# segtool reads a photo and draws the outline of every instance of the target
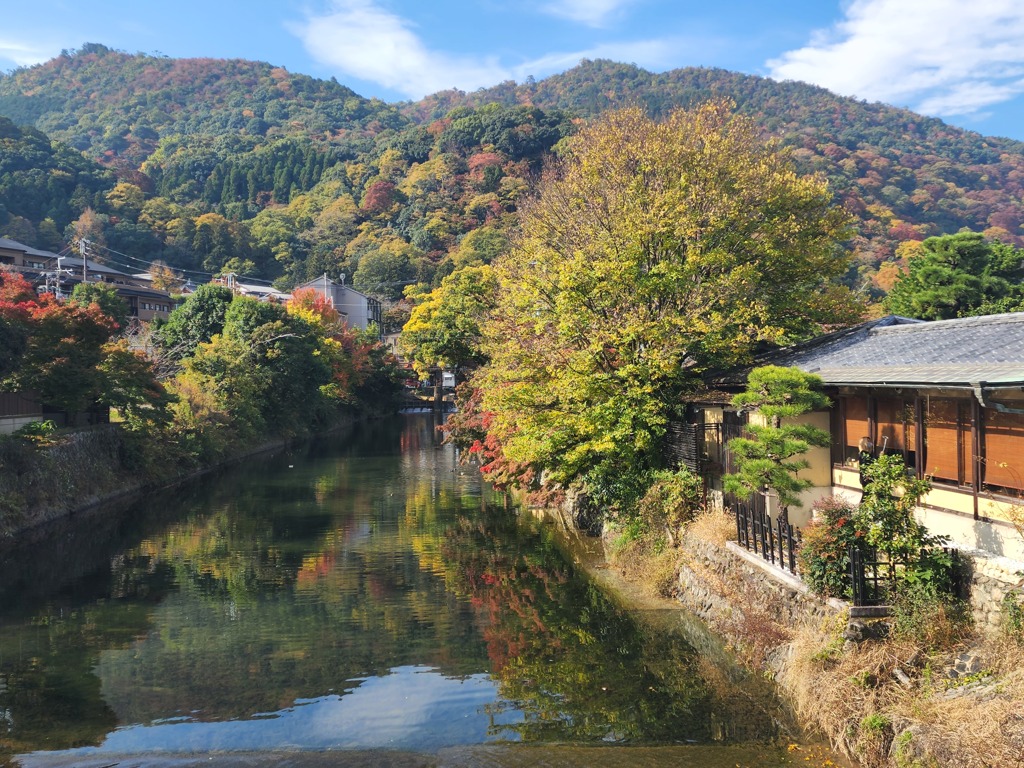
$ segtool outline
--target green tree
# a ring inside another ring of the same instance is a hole
[[[864,469],[866,482],[858,516],[866,533],[866,543],[889,555],[894,560],[918,560],[922,548],[945,543],[945,538],[928,534],[926,528],[915,517],[915,508],[931,487],[928,480],[913,476],[907,469],[902,456],[895,454],[882,454]]]
[[[115,321],[118,328],[123,330],[127,327],[130,316],[130,310],[128,304],[117,292],[115,286],[105,283],[95,282],[91,283],[79,283],[72,289],[71,302],[84,306],[95,304]]]
[[[308,427],[320,416],[324,402],[319,389],[331,380],[330,364],[318,352],[320,344],[312,326],[303,318],[287,312],[284,307],[240,296],[230,306],[225,316],[222,340],[231,344],[231,355],[241,353],[248,366],[259,374],[262,384],[255,390],[258,394],[257,407],[266,423],[279,430],[299,432]]]
[[[492,226],[482,226],[466,234],[459,243],[457,250],[453,253],[453,258],[456,268],[492,263],[509,248],[509,238],[500,230]]]
[[[895,314],[926,320],[939,320],[1002,311],[1016,311],[1024,302],[1024,291],[1021,286],[1024,275],[1024,251],[1008,245],[987,242],[981,233],[962,232],[958,234],[929,238],[923,242],[921,251],[908,259],[908,272],[898,277],[885,301],[886,310]]]
[[[396,249],[388,247],[369,251],[361,256],[353,280],[354,287],[363,292],[389,299],[396,299],[402,295],[403,287],[411,282],[416,277],[416,269],[411,257],[414,248],[410,247]]]
[[[420,375],[424,377],[429,369],[438,368],[455,371],[475,367],[486,361],[481,345],[482,339],[481,326],[496,300],[497,279],[489,266],[476,266],[459,270],[444,278],[440,286],[421,300],[413,310],[402,332],[401,343]]]
[[[790,506],[802,506],[798,494],[812,485],[810,480],[798,477],[799,471],[810,466],[808,461],[801,458],[811,446],[827,447],[831,440],[829,432],[806,424],[793,423],[783,424],[783,419],[793,419],[809,412],[827,408],[831,403],[820,390],[822,383],[821,377],[794,368],[763,366],[752,370],[749,375],[746,391],[733,398],[732,404],[738,408],[754,409],[766,423],[747,425],[752,438],[736,438],[729,441],[728,449],[735,457],[737,472],[723,476],[723,484],[726,492],[738,494],[763,494],[767,497],[774,492],[779,500],[782,515],[786,515]]]
[[[610,498],[644,491],[637,479],[658,462],[666,423],[678,407],[682,393],[698,388],[702,372],[742,362],[757,341],[785,342],[815,333],[823,323],[842,324],[858,319],[861,310],[830,282],[847,270],[836,243],[846,234],[847,215],[835,205],[824,179],[798,176],[775,144],[765,144],[749,119],[732,115],[728,104],[712,103],[655,124],[637,109],[612,113],[565,142],[564,164],[546,175],[538,197],[521,213],[521,232],[511,252],[494,265],[499,278],[498,304],[486,332],[491,363],[476,379],[484,391],[484,409],[493,413],[490,432],[502,441],[508,459],[547,469],[553,482],[584,479],[593,487],[608,487]]]
[[[171,417],[168,408],[174,399],[156,378],[151,361],[142,353],[131,349],[127,340],[106,343],[102,349],[103,355],[98,367],[103,379],[98,399],[106,405],[118,410],[126,426],[133,431],[151,430],[155,426],[165,426]]]
[[[226,312],[234,297],[230,289],[225,286],[211,283],[201,286],[170,314],[166,323],[157,330],[156,335],[164,354],[173,360],[179,360],[192,355],[199,344],[210,341],[213,336],[221,332],[224,326]]]

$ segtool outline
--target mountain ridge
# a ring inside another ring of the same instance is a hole
[[[655,117],[714,98],[727,98],[788,149],[799,172],[827,175],[837,199],[859,219],[847,249],[854,257],[848,282],[880,296],[891,282],[893,271],[922,238],[966,228],[1024,246],[1024,142],[985,136],[900,108],[838,96],[820,87],[710,68],[689,67],[657,73],[607,60],[584,60],[571,70],[536,81],[502,83],[470,93],[451,90],[394,105],[363,97],[341,84],[242,59],[175,59],[116,51],[95,43],[43,63],[0,76],[0,115],[31,125],[115,171],[118,182],[136,186],[144,197],[135,209],[118,209],[91,190],[91,206],[118,220],[107,228],[134,224],[137,243],[121,243],[134,255],[155,249],[171,262],[219,270],[227,260],[197,253],[192,228],[168,234],[168,222],[216,215],[225,234],[222,255],[231,248],[266,276],[297,280],[314,270],[356,272],[363,252],[401,251],[418,266],[404,268],[388,282],[440,279],[467,234],[481,227],[506,232],[520,197],[554,144],[578,122],[622,106],[641,105]],[[312,221],[324,212],[291,215],[298,199],[314,196],[322,208],[345,206],[347,226],[318,231]],[[158,220],[141,212],[156,201],[180,208]],[[279,241],[267,242],[263,219],[283,227]],[[314,231],[337,239],[327,245],[310,241]],[[43,217],[20,214],[35,227]],[[0,205],[4,200],[4,176],[0,172]]]

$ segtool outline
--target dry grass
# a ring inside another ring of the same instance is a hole
[[[770,658],[792,639],[792,631],[776,622],[768,613],[760,609],[757,601],[749,598],[744,602],[742,611],[736,611],[730,619],[721,622],[717,628],[726,634],[744,665],[753,669],[771,668]]]
[[[713,509],[708,509],[699,515],[687,525],[686,531],[702,541],[723,546],[727,541],[736,539],[736,525],[734,519],[724,511]]]
[[[1024,650],[1001,641],[987,641],[971,649],[992,674],[991,678],[970,679],[961,687],[945,679],[942,672],[953,656],[925,657],[915,645],[894,641],[863,644],[844,652],[834,632],[802,630],[794,638],[793,651],[784,679],[801,718],[828,733],[835,747],[869,768],[891,765],[979,768],[983,766],[1024,767]],[[914,680],[911,687],[901,686],[892,672],[897,666]]]
[[[652,593],[662,597],[674,597],[678,591],[678,579],[681,557],[679,550],[664,546],[662,542],[652,536],[636,539],[619,539],[608,554],[609,563],[618,570],[625,578]]]

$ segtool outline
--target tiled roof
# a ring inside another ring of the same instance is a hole
[[[129,277],[127,273],[121,271],[107,266],[90,259],[87,265],[87,270],[94,273],[115,275]],[[80,257],[65,256],[63,259],[63,266],[68,269],[81,269],[83,261]],[[56,259],[57,254],[46,254],[51,258]]]
[[[925,322],[890,316],[762,356],[756,363],[794,366],[822,377],[826,384],[965,385],[983,382],[992,385],[1024,384],[1024,312],[930,322]]]
[[[58,254],[49,251],[45,251],[34,248],[8,238],[4,238],[0,237],[0,248],[9,250],[20,251],[29,255],[51,259],[57,258]]]

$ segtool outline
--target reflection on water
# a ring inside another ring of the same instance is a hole
[[[262,459],[129,508],[123,516],[89,519],[53,532],[43,545],[4,554],[0,577],[0,754],[69,750],[80,759],[107,754],[242,750],[393,748],[432,752],[451,746],[516,741],[535,743],[768,743],[777,737],[780,709],[761,684],[740,680],[699,656],[680,634],[644,626],[622,612],[563,558],[548,527],[521,519],[470,470],[459,466],[451,448],[439,446],[429,414],[360,426],[315,444]]]

